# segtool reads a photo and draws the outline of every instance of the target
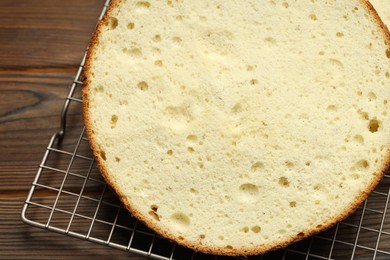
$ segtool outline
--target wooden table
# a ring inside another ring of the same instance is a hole
[[[67,94],[104,4],[105,0],[1,0],[0,6],[0,184],[0,259],[120,259],[147,259],[129,253],[35,228],[22,223],[20,215],[22,207],[51,135],[58,130],[60,122],[59,117]]]
[[[85,258],[104,259],[147,259],[129,253],[36,228],[21,222],[21,210],[50,138],[60,127],[60,115],[64,102],[105,1],[99,0],[1,0],[0,6],[0,184],[0,259],[81,259]],[[346,226],[343,239],[351,238],[352,244],[360,218],[358,212],[357,217],[351,218]],[[370,214],[371,218],[364,219],[366,225],[377,225],[380,215]],[[350,249],[340,249],[339,253],[340,259],[350,258]],[[383,205],[383,197],[377,204],[374,199],[367,204],[373,207]],[[375,241],[369,235],[360,238],[359,243]],[[384,227],[390,230],[390,221],[387,221]],[[383,187],[383,193],[389,188],[387,183]],[[50,196],[50,194],[43,193],[39,196]],[[390,250],[390,244],[386,243],[387,249]]]

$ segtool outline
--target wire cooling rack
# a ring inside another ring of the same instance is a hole
[[[220,257],[198,253],[174,244],[157,235],[132,217],[107,186],[96,167],[88,142],[82,122],[82,103],[81,90],[82,86],[81,77],[85,60],[84,56],[66,100],[61,118],[61,127],[59,132],[54,134],[50,140],[36,175],[22,211],[22,220],[26,223],[36,227],[123,250],[149,257],[153,259],[171,260],[176,259],[241,259],[229,257]],[[283,259],[287,260],[304,259],[390,259],[390,176],[388,172],[376,189],[356,212],[333,228],[280,250],[263,255],[245,258],[249,260],[266,259]],[[110,1],[105,4],[100,20],[104,14]]]

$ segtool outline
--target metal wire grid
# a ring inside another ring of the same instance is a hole
[[[84,57],[66,99],[61,119],[61,126],[60,131],[52,136],[36,175],[22,211],[22,220],[26,223],[36,227],[104,245],[157,259],[169,260],[176,259],[233,259],[231,258],[200,254],[176,245],[160,237],[136,220],[124,209],[119,201],[107,186],[96,167],[82,123],[81,112],[82,103],[81,92],[82,83],[80,79],[85,61]],[[390,259],[390,175],[386,174],[382,181],[364,204],[352,215],[329,230],[280,250],[263,255],[251,257],[246,259],[384,259]],[[100,18],[104,15],[110,0],[107,0]]]

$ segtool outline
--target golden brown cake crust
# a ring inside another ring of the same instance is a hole
[[[120,7],[123,0],[112,0],[105,15],[98,25],[90,43],[84,67],[83,78],[83,109],[84,121],[89,142],[99,169],[104,179],[117,195],[128,211],[140,221],[160,235],[181,245],[200,252],[221,255],[240,256],[262,254],[271,250],[282,248],[332,227],[337,223],[343,220],[357,209],[375,188],[385,173],[390,167],[390,149],[388,149],[386,162],[383,166],[381,171],[365,191],[362,191],[360,195],[354,199],[349,208],[346,209],[337,216],[320,225],[310,228],[304,233],[299,233],[292,237],[287,237],[280,241],[252,247],[253,248],[236,248],[232,249],[226,248],[222,249],[217,247],[215,248],[202,245],[202,243],[196,244],[189,242],[184,238],[180,239],[166,232],[153,223],[148,221],[140,211],[130,203],[127,197],[118,189],[118,185],[108,172],[105,161],[100,153],[100,148],[96,141],[94,130],[91,123],[90,109],[89,105],[91,65],[95,54],[95,50],[99,44],[99,38],[108,22],[108,18],[115,9]],[[378,25],[383,31],[386,43],[390,49],[390,33],[386,25],[382,22],[377,13],[368,0],[357,0],[368,9],[375,19]]]

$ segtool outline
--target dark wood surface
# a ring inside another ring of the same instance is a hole
[[[0,259],[135,259],[147,259],[130,253],[36,228],[22,223],[21,218],[22,207],[52,134],[58,131],[60,124],[60,115],[64,102],[105,1],[106,0],[0,0],[0,7]],[[340,225],[341,234],[337,234],[337,239],[354,243],[361,214],[361,210],[346,220],[346,224]],[[375,209],[379,212],[384,208],[385,195],[388,190],[390,177],[380,184],[379,191],[384,193],[372,197],[367,204],[369,208]],[[363,225],[375,230],[379,228],[382,215],[373,211],[362,220]],[[352,246],[345,246],[341,243],[335,243],[336,259],[350,259]],[[329,240],[313,239],[316,243],[312,251],[326,256],[331,244]],[[375,247],[376,235],[362,232],[358,242],[369,247]],[[38,191],[35,200],[53,200],[54,193]],[[70,142],[62,144],[64,149],[72,149],[72,144],[78,137],[76,133],[69,132],[67,137]],[[356,254],[364,259],[371,259],[372,251],[357,248]],[[390,235],[388,241],[384,236],[379,248],[390,252]],[[57,168],[66,167],[69,161],[59,158]],[[98,184],[90,186],[88,191],[91,195],[100,188]],[[75,192],[79,187],[71,181],[67,189]],[[390,233],[390,221],[384,221],[384,230]],[[323,236],[333,237],[334,229],[326,232]],[[72,207],[71,200],[65,201],[64,207]],[[79,128],[83,122],[75,117],[76,124]],[[84,207],[85,214],[90,214],[89,207]],[[311,243],[309,238],[303,245]],[[384,254],[382,259],[390,259]],[[389,218],[390,209],[386,217]],[[293,257],[285,259],[299,259]]]
[[[59,116],[74,77],[104,4],[105,0],[1,0],[0,5],[0,259],[142,259],[147,259],[129,253],[39,229],[22,223],[20,215],[22,207],[51,135],[58,130],[60,123]],[[38,196],[53,196],[50,194],[42,193]]]

